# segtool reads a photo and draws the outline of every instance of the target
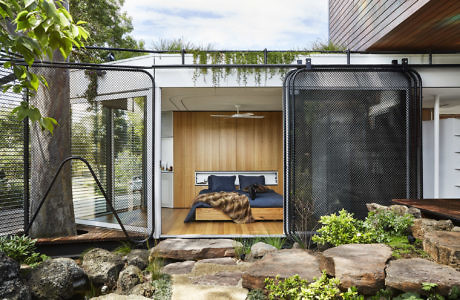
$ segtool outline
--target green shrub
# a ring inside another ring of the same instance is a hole
[[[163,267],[164,263],[163,259],[162,258],[158,256],[157,252],[154,252],[153,259],[150,260],[148,265],[145,270],[145,271],[150,273],[151,277],[152,280],[156,280],[162,278],[161,268]]]
[[[409,230],[410,226],[412,226],[414,217],[410,214],[399,215],[395,211],[391,210],[376,210],[369,213],[364,223],[365,228],[374,232],[374,242],[388,242],[391,236],[402,236],[407,234]]]
[[[32,266],[33,267],[37,265],[43,261],[49,258],[48,256],[35,252],[36,247],[35,246],[36,240],[28,237],[24,235],[15,235],[13,236],[8,236],[0,237],[0,252],[4,253],[9,257],[15,260],[20,263],[24,263]]]
[[[258,289],[254,289],[254,290],[249,291],[247,296],[246,299],[247,300],[266,300],[268,299],[266,295],[264,294],[262,290]]]
[[[112,251],[114,252],[122,255],[126,255],[130,253],[132,249],[132,247],[130,243],[128,242],[121,242],[121,245]]]
[[[345,209],[342,209],[337,216],[335,213],[330,215],[322,216],[319,222],[323,225],[318,231],[319,235],[313,236],[312,240],[320,245],[329,244],[335,246],[352,243],[369,243],[373,241],[372,236],[374,232],[365,228],[363,221],[355,219],[352,213],[347,212]]]
[[[154,288],[154,292],[153,299],[159,299],[166,300],[171,299],[172,293],[172,287],[171,278],[170,276],[166,274],[162,274],[159,278],[151,282],[151,283]]]
[[[278,249],[278,250],[282,248],[286,241],[286,239],[281,237],[275,237],[271,236],[267,237],[264,237],[261,241],[267,244],[271,245]]]
[[[392,256],[397,259],[404,258],[420,257],[424,258],[428,258],[430,256],[423,250],[422,241],[417,239],[414,244],[410,244],[406,236],[390,236],[388,238],[387,245],[391,247],[393,251]]]
[[[285,279],[286,280],[279,280],[279,278],[274,279],[266,278],[265,280],[266,288],[269,292],[268,296],[270,300],[280,299],[281,300],[308,300],[312,299],[331,300],[335,299],[352,300],[364,300],[363,296],[358,295],[356,288],[354,287],[349,288],[346,292],[341,293],[338,287],[340,282],[337,278],[328,278],[325,272],[323,272],[322,276],[309,284],[307,280],[301,279],[299,275],[295,275]]]

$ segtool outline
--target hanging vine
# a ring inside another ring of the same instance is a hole
[[[252,75],[257,85],[261,85],[263,79],[265,81],[272,78],[277,74],[283,79],[287,68],[243,68],[204,68],[196,69],[193,76],[194,83],[201,75],[205,81],[207,76],[211,72],[213,85],[218,86],[222,80],[231,75],[236,75],[239,84],[247,85],[249,76]],[[205,50],[191,50],[188,52],[193,54],[193,64],[220,64],[224,65],[235,64],[243,65],[250,64],[264,64],[265,51],[255,52],[246,52],[242,51],[234,52],[209,52]],[[291,51],[289,52],[267,52],[267,64],[292,64],[297,57],[301,55],[308,55],[313,52],[301,51]]]
[[[89,82],[89,83],[86,90],[83,95],[84,99],[85,97],[90,105],[90,107],[88,108],[88,112],[92,110],[96,104],[95,100],[97,96],[98,84],[98,72],[95,70],[85,70],[84,73],[87,78],[88,78]]]

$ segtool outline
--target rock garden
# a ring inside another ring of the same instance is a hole
[[[402,206],[385,207],[375,204],[368,204],[369,214],[365,220],[357,220],[349,213],[343,210],[336,214],[321,217],[320,226],[314,234],[301,238],[270,237],[247,239],[166,239],[143,249],[136,249],[127,243],[112,251],[97,248],[89,249],[76,258],[50,258],[34,251],[34,241],[25,237],[0,238],[0,299],[224,299],[382,299],[460,299],[460,228],[454,226],[451,221],[421,218],[419,211]]]

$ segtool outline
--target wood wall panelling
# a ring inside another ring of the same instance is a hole
[[[258,112],[257,115],[264,115],[265,119],[234,119],[212,118],[210,114],[233,114],[230,112],[174,112],[174,198],[174,208],[189,208],[195,196],[206,187],[194,185],[194,174],[195,170],[206,171],[247,171],[278,170],[279,176],[279,185],[270,187],[282,195],[283,190],[283,157],[282,116],[281,112]]]

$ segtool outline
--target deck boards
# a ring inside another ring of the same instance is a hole
[[[418,208],[423,212],[429,213],[433,213],[437,215],[451,219],[457,222],[460,222],[460,199],[393,199],[394,203],[401,204]]]
[[[41,238],[37,239],[37,245],[54,244],[62,244],[75,243],[90,242],[113,241],[120,241],[127,240],[127,238],[121,230],[106,228],[83,225],[77,225],[77,230],[82,231],[87,231],[87,233],[81,234],[74,236],[51,238]],[[132,232],[128,232],[129,235],[134,238],[134,237],[141,238],[146,236],[141,234]]]
[[[189,210],[190,209],[180,209],[162,208],[162,234],[165,235],[252,235],[283,234],[283,221],[262,221],[246,224],[237,224],[230,221],[196,221],[188,223],[183,222]]]

